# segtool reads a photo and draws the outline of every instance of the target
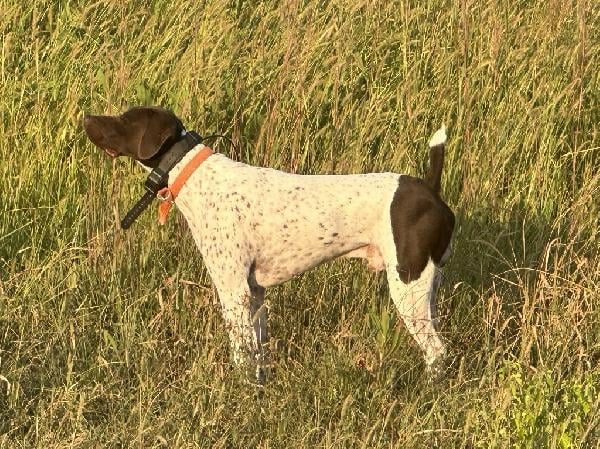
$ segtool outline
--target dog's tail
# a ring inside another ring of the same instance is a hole
[[[444,160],[445,146],[447,138],[445,125],[442,125],[440,129],[437,130],[429,141],[430,155],[429,169],[425,178],[426,183],[438,194],[440,191],[440,184]]]

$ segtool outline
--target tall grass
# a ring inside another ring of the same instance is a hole
[[[600,380],[600,200],[600,13],[593,1],[316,1],[98,1],[0,0],[0,447],[494,447],[598,447]],[[132,163],[105,159],[85,138],[80,123],[84,111],[115,113],[138,104],[157,104],[174,109],[192,130],[228,133],[238,144],[237,151],[217,142],[216,149],[245,162],[301,173],[349,173],[384,170],[421,175],[426,157],[426,140],[442,121],[450,126],[443,194],[458,216],[455,252],[439,295],[442,330],[451,352],[446,379],[431,384],[424,374],[420,354],[396,318],[383,277],[368,273],[360,263],[335,261],[269,292],[275,373],[264,390],[252,386],[232,367],[215,293],[197,251],[180,218],[160,229],[149,212],[127,233],[118,228],[118,220],[141,192],[142,173]]]

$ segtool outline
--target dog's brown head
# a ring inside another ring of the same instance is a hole
[[[91,141],[112,157],[123,156],[128,156],[152,168],[158,165],[162,152],[178,139],[184,130],[182,122],[170,111],[157,107],[135,107],[118,116],[84,115],[84,128]]]

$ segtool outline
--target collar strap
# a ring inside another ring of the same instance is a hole
[[[183,168],[170,187],[165,186],[158,192],[157,197],[162,201],[159,207],[159,224],[165,224],[169,212],[173,204],[179,193],[187,181],[199,166],[209,157],[213,154],[213,150],[206,146],[196,154]]]
[[[188,152],[202,141],[202,137],[193,131],[185,132],[176,143],[165,153],[157,167],[153,169],[146,179],[145,184],[146,193],[142,197],[132,208],[123,219],[121,222],[121,229],[128,229],[139,216],[149,205],[161,189],[167,186],[169,172]]]

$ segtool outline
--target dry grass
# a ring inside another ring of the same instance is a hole
[[[0,192],[0,448],[54,447],[525,447],[599,447],[598,411],[600,392],[600,222],[600,15],[592,1],[288,1],[165,1],[97,2],[0,0]],[[194,244],[179,219],[160,229],[149,212],[127,233],[118,230],[118,219],[141,193],[141,171],[125,161],[111,162],[93,149],[81,130],[83,111],[116,112],[136,104],[158,104],[175,109],[192,129],[229,133],[240,146],[237,154],[222,144],[217,149],[243,161],[303,173],[344,173],[370,171],[422,172],[427,137],[443,121],[451,126],[443,192],[458,216],[455,250],[440,296],[443,332],[453,353],[446,380],[434,385],[426,380],[418,351],[395,319],[384,281],[357,263],[335,262],[269,292],[276,343],[276,375],[263,391],[249,385],[232,366],[215,296]],[[389,318],[393,325],[384,333],[380,324]]]

